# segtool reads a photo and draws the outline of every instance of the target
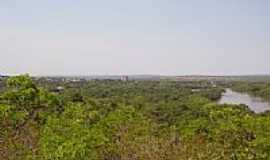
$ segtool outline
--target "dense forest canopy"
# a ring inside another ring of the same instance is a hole
[[[98,80],[71,82],[54,82],[43,80],[34,80],[28,75],[7,78],[1,88],[0,101],[0,159],[15,160],[126,160],[202,160],[210,159],[232,160],[270,160],[270,113],[255,114],[244,105],[231,105],[227,104],[221,105],[216,103],[224,90],[224,86],[243,91],[249,92],[269,99],[269,83],[253,83],[235,82],[224,85],[213,86],[209,81],[197,81],[181,82],[165,80],[155,81],[142,81]]]

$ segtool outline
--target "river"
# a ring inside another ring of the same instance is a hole
[[[260,113],[266,111],[266,110],[270,110],[270,103],[265,101],[262,99],[257,97],[251,96],[248,94],[241,93],[233,91],[230,89],[226,89],[226,90],[222,95],[221,99],[219,101],[220,104],[225,104],[223,103],[232,104],[245,104],[252,110],[256,113]]]

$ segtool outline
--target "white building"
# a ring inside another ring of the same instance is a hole
[[[128,81],[128,76],[121,76],[120,80],[121,78],[121,81]]]

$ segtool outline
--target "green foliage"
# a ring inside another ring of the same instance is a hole
[[[38,100],[38,90],[34,84],[31,79],[28,75],[24,76],[20,76],[9,78],[7,81],[7,86],[9,90],[5,92],[4,96],[3,96],[5,100],[7,100],[8,103],[23,107],[29,107],[35,102]]]
[[[73,105],[68,107],[59,117],[54,116],[50,116],[47,121],[41,132],[40,147],[40,154],[42,155],[42,159],[51,160],[72,160],[97,159],[98,153],[98,148],[103,145],[106,141],[105,135],[101,131],[96,129],[92,129],[94,124],[89,123],[93,119],[97,118],[92,114],[97,114],[93,111],[86,112],[88,111],[85,108],[79,105]]]
[[[179,160],[186,159],[203,160],[207,159],[234,160],[268,160],[270,156],[270,113],[255,114],[246,107],[239,105],[217,105],[216,100],[220,98],[223,88],[219,87],[213,87],[211,83],[206,81],[188,82],[160,81],[129,81],[124,83],[116,80],[98,80],[78,82],[65,82],[57,81],[52,82],[43,80],[35,81],[28,75],[12,77],[6,81],[7,85],[0,97],[0,159],[43,160],[120,160]],[[236,82],[229,85],[236,90],[245,91],[266,98],[270,95],[269,83],[254,83]],[[65,90],[61,92],[48,92],[58,86],[64,86]]]

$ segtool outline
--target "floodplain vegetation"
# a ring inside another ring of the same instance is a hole
[[[221,105],[216,102],[220,97],[223,91],[223,87],[217,87],[206,81],[186,82],[179,82],[163,80],[157,81],[130,81],[124,82],[116,80],[97,80],[77,82],[57,82],[34,80],[27,74],[6,79],[0,94],[0,159],[7,160],[270,160],[270,113],[256,114],[243,105],[231,105],[227,104]],[[61,89],[54,89],[61,85]],[[266,91],[258,91],[269,94]]]

